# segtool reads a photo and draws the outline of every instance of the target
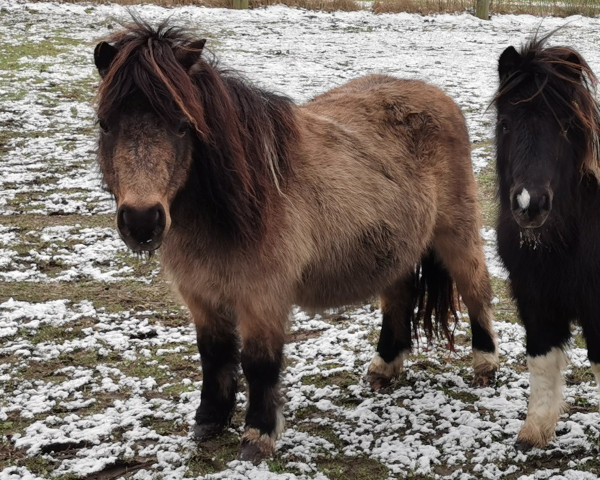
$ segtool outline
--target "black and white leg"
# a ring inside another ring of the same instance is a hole
[[[413,316],[414,302],[414,297],[416,293],[415,282],[415,273],[411,273],[396,282],[381,295],[382,325],[376,353],[369,366],[366,378],[373,390],[377,390],[390,384],[393,378],[397,377],[403,370],[405,358],[409,355],[412,343],[411,320]]]
[[[564,379],[562,373],[567,363],[567,358],[563,350],[570,337],[569,320],[555,320],[548,314],[545,321],[541,321],[541,315],[521,314],[526,328],[527,340],[527,362],[530,375],[530,393],[526,421],[519,433],[516,446],[521,450],[527,450],[532,447],[544,448],[554,437],[556,425],[561,414],[565,408],[563,394]]]

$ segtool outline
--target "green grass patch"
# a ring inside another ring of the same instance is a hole
[[[350,457],[340,456],[335,458],[318,458],[316,462],[318,470],[324,474],[330,480],[387,480],[389,475],[389,469],[379,462],[373,459],[366,457]]]
[[[30,62],[21,60],[26,57],[30,58],[49,57],[53,57],[57,56],[61,53],[68,51],[68,48],[53,40],[43,40],[39,42],[30,42],[26,37],[22,37],[17,44],[11,45],[4,43],[0,46],[0,71],[13,71],[22,68],[30,68]]]
[[[188,459],[186,477],[200,477],[225,470],[228,463],[237,458],[240,439],[239,435],[227,430],[215,440],[208,440],[199,445],[197,451]]]

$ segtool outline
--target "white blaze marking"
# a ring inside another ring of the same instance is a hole
[[[517,201],[521,209],[524,210],[528,208],[530,204],[530,197],[529,192],[524,187],[523,189],[519,195],[517,195]]]

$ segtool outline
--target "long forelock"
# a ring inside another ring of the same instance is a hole
[[[188,73],[177,59],[177,51],[188,48],[189,40],[180,30],[169,28],[164,24],[154,29],[145,23],[137,22],[126,27],[126,29],[108,38],[108,42],[117,48],[118,52],[100,85],[98,95],[98,118],[110,118],[114,112],[118,112],[133,98],[143,97],[155,113],[169,124],[176,125],[183,119],[190,123],[201,137],[206,137],[207,131],[202,103],[197,91]]]

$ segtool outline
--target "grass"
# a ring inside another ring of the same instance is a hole
[[[342,456],[334,458],[318,458],[316,462],[318,470],[324,474],[331,480],[346,480],[350,478],[354,480],[385,480],[389,478],[389,470],[383,465],[375,460],[365,457],[347,457]]]
[[[378,14],[407,12],[425,15],[440,13],[475,12],[476,0],[369,0],[361,3],[357,0],[248,0],[250,9],[279,4],[283,4],[288,6],[328,12],[339,11],[355,11],[367,8]],[[542,16],[549,16],[566,17],[572,15],[595,16],[600,14],[600,2],[596,0],[578,0],[565,2],[557,0],[491,0],[490,7],[490,14],[528,14]],[[152,4],[168,7],[184,5],[198,5],[216,8],[233,8],[233,0],[108,0],[94,0],[95,4],[116,3],[123,5]],[[71,3],[88,2],[87,0],[70,0]]]
[[[600,3],[596,0],[581,0],[568,2],[532,0],[519,1],[503,0],[492,0],[490,4],[490,14],[528,14],[542,16],[549,16],[566,17],[572,15],[594,16],[600,14]],[[397,13],[401,12],[418,13],[425,15],[437,13],[451,13],[469,11],[473,13],[476,5],[476,0],[375,0],[372,8],[375,13]]]

